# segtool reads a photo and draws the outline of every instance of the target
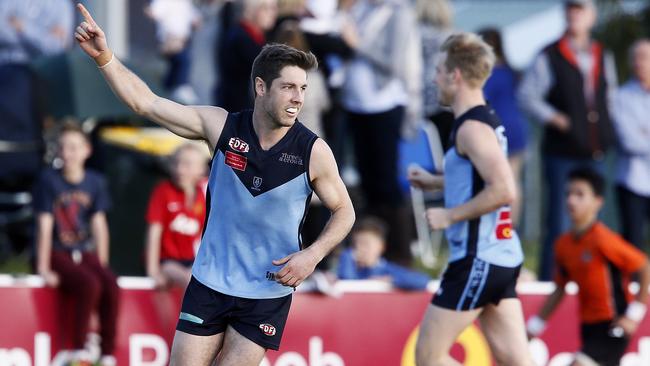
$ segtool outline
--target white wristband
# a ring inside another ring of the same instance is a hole
[[[106,63],[104,65],[98,66],[98,69],[103,69],[105,68],[113,62],[114,58],[114,53],[112,53],[111,56],[110,60]]]
[[[647,307],[646,305],[638,301],[632,301],[628,306],[625,313],[625,317],[626,317],[638,323],[642,321],[645,315]]]
[[[546,326],[546,321],[537,316],[533,316],[528,320],[526,324],[526,328],[529,334],[535,337],[539,335],[545,330]]]

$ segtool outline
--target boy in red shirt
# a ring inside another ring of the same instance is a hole
[[[582,348],[576,355],[573,365],[618,365],[627,347],[630,337],[636,330],[645,315],[650,281],[650,268],[646,256],[631,244],[598,221],[597,217],[603,203],[604,180],[597,172],[587,169],[580,169],[570,172],[567,199],[567,204],[572,223],[572,229],[558,238],[555,244],[556,274],[555,279],[556,289],[546,300],[538,315],[528,320],[527,327],[529,336],[537,336],[543,332],[545,323],[560,303],[565,294],[565,285],[571,280],[579,286],[578,298],[580,311]],[[639,273],[639,291],[635,297],[629,291],[629,282],[631,275]]]
[[[146,264],[147,275],[156,281],[156,287],[178,286],[184,288],[189,283],[191,275],[191,268],[199,245],[206,212],[205,181],[206,165],[206,153],[198,146],[190,142],[179,147],[172,156],[171,171],[172,178],[159,183],[154,190],[151,197],[146,218],[148,223]]]

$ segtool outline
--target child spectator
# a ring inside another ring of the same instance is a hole
[[[151,196],[146,219],[148,223],[146,264],[147,274],[155,280],[157,289],[172,286],[186,287],[191,277],[191,268],[200,242],[203,225],[206,213],[205,209],[206,205],[205,188],[206,156],[199,146],[190,143],[179,146],[172,156],[171,169],[171,180],[166,180],[158,184]]]
[[[339,279],[348,280],[376,279],[390,282],[394,286],[401,289],[412,290],[426,289],[431,279],[426,275],[389,262],[382,255],[386,246],[386,237],[387,229],[384,223],[374,217],[367,217],[359,222],[352,231],[352,246],[341,254],[339,261],[338,273]]]
[[[570,281],[577,282],[580,314],[582,348],[576,355],[575,365],[618,365],[632,335],[645,316],[650,280],[650,268],[646,256],[635,247],[613,232],[596,218],[603,204],[604,180],[596,171],[585,169],[573,170],[569,175],[568,193],[566,203],[572,223],[571,231],[559,237],[555,244],[556,275],[555,277],[556,289],[546,300],[538,315],[528,320],[527,329],[530,336],[536,336],[542,333],[545,327],[545,323],[560,303],[565,294],[565,285]],[[630,275],[639,273],[639,290],[634,299],[628,288]]]
[[[59,288],[73,303],[75,314],[73,321],[73,359],[88,362],[90,357],[84,347],[89,328],[91,314],[95,309],[99,312],[101,344],[101,365],[115,365],[114,353],[119,291],[115,275],[108,269],[109,251],[109,236],[105,212],[111,206],[105,181],[100,174],[83,167],[91,152],[90,141],[78,126],[71,124],[64,126],[59,138],[59,152],[63,167],[57,170],[49,169],[43,172],[35,188],[34,204],[37,221],[37,244],[38,248],[37,271],[43,278],[47,286]]]

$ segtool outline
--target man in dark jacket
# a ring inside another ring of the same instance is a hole
[[[605,152],[614,144],[614,133],[610,119],[607,102],[610,89],[616,87],[615,67],[611,55],[607,54],[599,43],[591,39],[591,31],[596,21],[597,12],[593,0],[565,0],[565,11],[567,22],[566,32],[560,39],[545,48],[537,57],[525,75],[519,91],[521,107],[544,126],[542,146],[544,169],[548,191],[546,210],[546,229],[540,265],[540,280],[550,280],[552,271],[552,259],[553,243],[557,236],[568,229],[569,220],[566,208],[562,205],[568,172],[579,166],[588,166],[602,172]]]

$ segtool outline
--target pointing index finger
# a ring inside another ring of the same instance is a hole
[[[89,12],[84,6],[83,4],[79,3],[76,5],[80,12],[87,22],[94,26],[96,26],[97,25],[93,18]]]

